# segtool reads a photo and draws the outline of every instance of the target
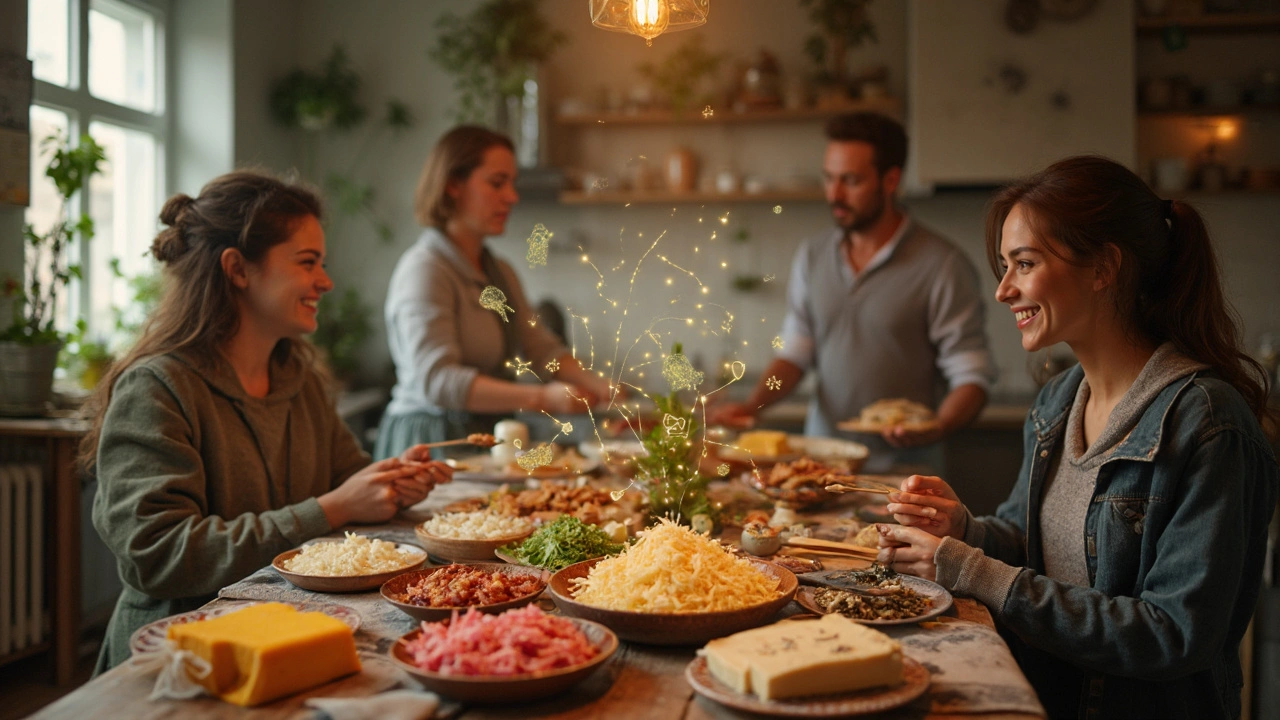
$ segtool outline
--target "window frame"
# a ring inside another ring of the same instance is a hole
[[[68,6],[68,85],[64,87],[41,79],[35,79],[32,104],[66,113],[68,120],[68,133],[72,139],[80,137],[96,120],[151,135],[156,143],[155,164],[156,196],[153,200],[157,212],[167,194],[169,172],[169,149],[172,125],[169,78],[172,59],[168,42],[170,17],[168,0],[110,0],[116,4],[128,6],[151,16],[156,25],[152,55],[155,59],[155,112],[142,111],[93,96],[89,88],[89,20],[92,0],[64,0]],[[73,279],[68,288],[67,307],[72,324],[82,319],[89,323],[88,332],[102,337],[114,333],[114,328],[92,327],[92,288],[95,283],[115,281],[113,277],[95,278],[90,270],[94,242],[77,239],[72,257],[87,271],[82,279]],[[76,217],[88,199],[82,192],[70,209],[72,217]],[[32,143],[39,143],[43,138],[32,138]]]

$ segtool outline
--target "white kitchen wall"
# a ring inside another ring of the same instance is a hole
[[[380,320],[386,281],[398,257],[419,232],[412,218],[412,195],[421,164],[432,143],[451,126],[452,82],[426,55],[440,13],[459,4],[440,0],[377,0],[361,3],[331,0],[236,4],[236,162],[264,164],[280,169],[309,166],[317,177],[336,169],[374,182],[377,213],[393,223],[395,240],[384,245],[364,221],[329,215],[330,271],[339,287],[355,286],[375,309],[375,334],[365,349],[368,381],[389,381],[389,364]],[[546,202],[524,202],[512,215],[506,236],[493,241],[493,248],[516,266],[533,301],[551,297],[561,306],[591,312],[598,353],[604,350],[601,309],[594,271],[579,260],[578,243],[605,273],[625,256],[632,263],[662,229],[669,231],[659,250],[672,262],[696,273],[710,290],[703,296],[689,277],[650,258],[634,287],[646,319],[671,309],[670,298],[681,294],[681,308],[695,296],[728,308],[736,318],[729,343],[720,334],[715,308],[706,307],[693,326],[672,334],[710,366],[729,349],[751,369],[763,367],[783,312],[783,290],[791,257],[802,238],[830,227],[827,209],[822,203],[785,203],[779,215],[766,204],[707,205],[665,206],[567,206]],[[364,96],[374,113],[389,95],[405,100],[417,116],[417,126],[400,136],[378,138],[363,147],[364,132],[307,138],[271,126],[265,107],[270,82],[296,66],[318,67],[335,43],[342,43],[365,81]],[[557,156],[578,142],[619,145],[619,159],[645,155],[655,162],[691,136],[708,172],[733,161],[778,179],[797,169],[818,169],[823,143],[819,122],[697,130],[696,136],[678,127],[633,132],[624,128],[556,129]],[[1280,284],[1274,280],[1280,257],[1280,196],[1208,196],[1199,198],[1220,241],[1230,296],[1240,309],[1251,347],[1263,332],[1280,333]],[[551,95],[595,101],[605,86],[624,88],[637,79],[636,64],[657,58],[684,39],[680,34],[659,37],[649,49],[637,38],[591,29],[583,0],[547,0],[546,13],[571,39],[555,56],[547,72]],[[703,32],[708,49],[748,61],[763,47],[777,55],[785,74],[804,68],[800,47],[811,26],[799,5],[788,0],[718,0]],[[904,201],[921,220],[955,239],[975,261],[988,297],[995,289],[982,250],[982,219],[988,193],[967,192]],[[884,0],[872,6],[881,42],[854,52],[853,63],[888,65],[891,92],[902,97],[906,86],[906,3]],[[1006,309],[989,299],[988,330],[1002,373],[997,390],[1023,394],[1035,388]],[[523,261],[526,239],[535,223],[545,224],[568,250],[553,254],[547,268],[530,269]],[[776,276],[754,293],[734,293],[729,282],[739,271]],[[727,211],[730,219],[712,244],[708,225]],[[725,238],[742,226],[752,233],[748,243],[734,245]],[[629,276],[606,288],[611,299],[629,285]],[[751,167],[761,156],[775,159]]]

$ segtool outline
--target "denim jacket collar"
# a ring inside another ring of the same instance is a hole
[[[1166,386],[1142,414],[1142,418],[1128,436],[1117,445],[1107,462],[1117,460],[1152,461],[1160,447],[1168,413],[1179,394],[1201,374],[1197,372],[1189,374]],[[1070,410],[1084,373],[1082,367],[1078,364],[1068,370],[1047,394],[1042,396],[1030,413],[1039,444],[1044,444],[1051,439],[1058,439],[1064,431]]]

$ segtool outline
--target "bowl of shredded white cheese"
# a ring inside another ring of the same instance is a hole
[[[423,549],[412,545],[392,543],[347,532],[344,540],[322,540],[280,554],[271,563],[279,574],[298,587],[319,592],[340,593],[365,591],[378,588],[385,582],[398,574],[423,567],[428,555]]]
[[[526,518],[482,511],[443,513],[435,516],[415,528],[419,540],[428,553],[433,557],[456,562],[482,562],[495,560],[494,551],[505,544],[521,541],[533,533],[535,526]]]

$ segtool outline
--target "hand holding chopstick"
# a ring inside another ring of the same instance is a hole
[[[432,448],[452,446],[469,444],[484,447],[491,447],[501,444],[506,441],[498,440],[491,434],[474,433],[467,436],[466,438],[428,443],[422,444],[421,447]]]

